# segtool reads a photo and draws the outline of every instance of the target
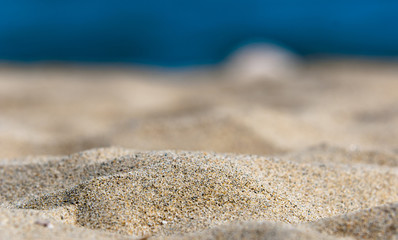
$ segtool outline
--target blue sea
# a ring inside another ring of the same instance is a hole
[[[238,47],[251,42],[270,42],[286,48],[302,56],[327,55],[385,56],[398,56],[398,1],[377,0],[347,1],[283,0],[279,1],[259,0],[211,0],[192,1],[180,0],[115,1],[95,0],[35,0],[1,0],[0,5],[0,60],[29,62],[36,61],[113,62],[166,66],[182,66],[218,63]]]

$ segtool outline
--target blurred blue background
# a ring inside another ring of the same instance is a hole
[[[133,1],[77,0],[62,1],[58,0],[2,0],[0,7],[0,61],[32,61],[45,60],[91,62],[122,62],[166,66],[180,66],[217,63],[221,61],[238,46],[251,41],[268,41],[284,46],[301,55],[306,56],[329,54],[371,56],[398,56],[398,1],[376,0],[349,1],[289,0],[280,1],[254,0],[220,0],[216,1],[204,0],[198,1],[176,0],[163,1],[159,0]]]

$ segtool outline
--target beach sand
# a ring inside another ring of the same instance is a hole
[[[398,239],[398,97],[398,65],[393,63],[350,60],[327,60],[305,63],[295,74],[270,80],[265,78],[242,81],[242,76],[235,78],[224,69],[209,69],[181,72],[152,71],[119,67],[90,67],[34,65],[24,66],[1,66],[0,74],[0,239],[276,239]]]

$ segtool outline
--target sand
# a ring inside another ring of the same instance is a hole
[[[252,79],[248,81],[217,69],[178,73],[124,68],[103,68],[64,66],[2,66],[0,73],[0,239],[276,239],[398,239],[398,128],[398,67],[392,63],[338,60],[307,63],[293,74]]]

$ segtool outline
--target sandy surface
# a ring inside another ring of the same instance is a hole
[[[226,69],[212,69],[181,72],[153,71],[126,68],[55,66],[0,66],[0,239],[278,239],[398,239],[398,96],[398,63],[338,60],[305,63],[287,75],[277,73],[271,78],[242,74]]]

